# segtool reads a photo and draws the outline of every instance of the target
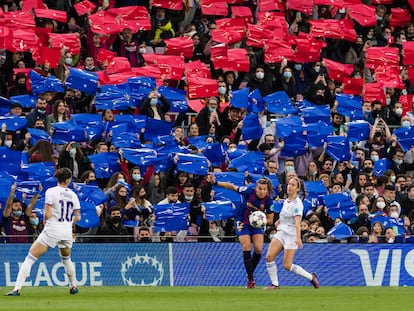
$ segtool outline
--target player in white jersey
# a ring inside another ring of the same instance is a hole
[[[309,280],[315,288],[319,288],[319,282],[315,273],[310,273],[298,265],[292,263],[293,261],[296,250],[303,247],[301,236],[301,226],[300,228],[303,212],[303,205],[302,201],[298,195],[301,189],[301,181],[296,176],[288,182],[287,189],[288,198],[284,201],[282,209],[280,213],[280,217],[275,224],[277,232],[271,242],[266,255],[266,267],[272,283],[267,289],[279,289],[279,284],[277,272],[277,267],[275,261],[276,256],[284,249],[283,262],[283,267],[287,270],[303,277]]]
[[[6,293],[5,296],[20,296],[20,291],[26,279],[30,274],[31,268],[38,258],[44,254],[50,248],[59,247],[59,251],[65,270],[70,282],[70,294],[77,294],[78,290],[75,283],[75,272],[74,265],[70,258],[73,240],[72,233],[72,228],[73,224],[80,220],[80,203],[78,197],[72,190],[68,188],[72,178],[72,172],[66,168],[61,168],[56,171],[55,176],[58,181],[58,185],[47,190],[45,194],[45,198],[44,221],[45,225],[43,230],[37,239],[30,248],[29,252],[19,270],[13,291]]]

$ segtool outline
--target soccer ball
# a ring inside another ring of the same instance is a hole
[[[255,211],[249,215],[249,222],[252,227],[257,229],[262,228],[266,225],[267,221],[267,219],[266,214],[260,211]]]

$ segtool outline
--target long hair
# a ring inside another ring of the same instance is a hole
[[[45,140],[38,140],[33,147],[28,150],[27,154],[28,154],[30,158],[34,153],[38,153],[40,156],[40,161],[43,162],[54,162],[54,160],[52,156],[53,151],[52,149],[52,145],[49,141]]]

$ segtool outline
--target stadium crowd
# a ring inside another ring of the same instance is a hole
[[[286,184],[295,176],[304,181],[303,194],[306,214],[302,222],[303,242],[393,243],[409,241],[414,231],[414,129],[413,125],[414,37],[413,1],[374,1],[369,4],[357,1],[291,0],[283,2],[261,0],[209,1],[120,0],[88,1],[28,1],[2,0],[0,67],[1,117],[0,143],[2,187],[2,233],[4,242],[28,243],[42,231],[42,197],[56,168],[68,167],[73,173],[73,187],[82,197],[83,217],[92,220],[74,228],[80,242],[134,242],[235,241],[235,225],[231,217],[210,216],[209,208],[224,206],[228,194],[216,186],[211,174],[223,181],[230,180],[240,186],[251,186],[258,178],[267,177],[273,182],[276,220],[280,201],[286,198]],[[189,207],[184,228],[158,224],[160,204],[186,203]],[[265,233],[269,239],[276,229],[269,223]],[[240,203],[239,198],[231,196],[233,211]]]

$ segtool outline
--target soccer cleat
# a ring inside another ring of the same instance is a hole
[[[12,291],[11,291],[5,294],[4,296],[20,296],[20,291],[18,290],[14,290]]]
[[[320,286],[319,282],[315,273],[311,273],[312,275],[312,280],[310,281],[314,287],[315,289],[316,287],[316,289],[320,287]]]
[[[256,282],[253,280],[248,280],[246,288],[249,289],[254,289],[256,286]]]
[[[78,290],[76,286],[71,286],[70,289],[70,294],[73,295],[78,294],[79,291]]]
[[[276,290],[280,289],[280,287],[276,285],[271,284],[270,286],[264,288],[264,290]]]

